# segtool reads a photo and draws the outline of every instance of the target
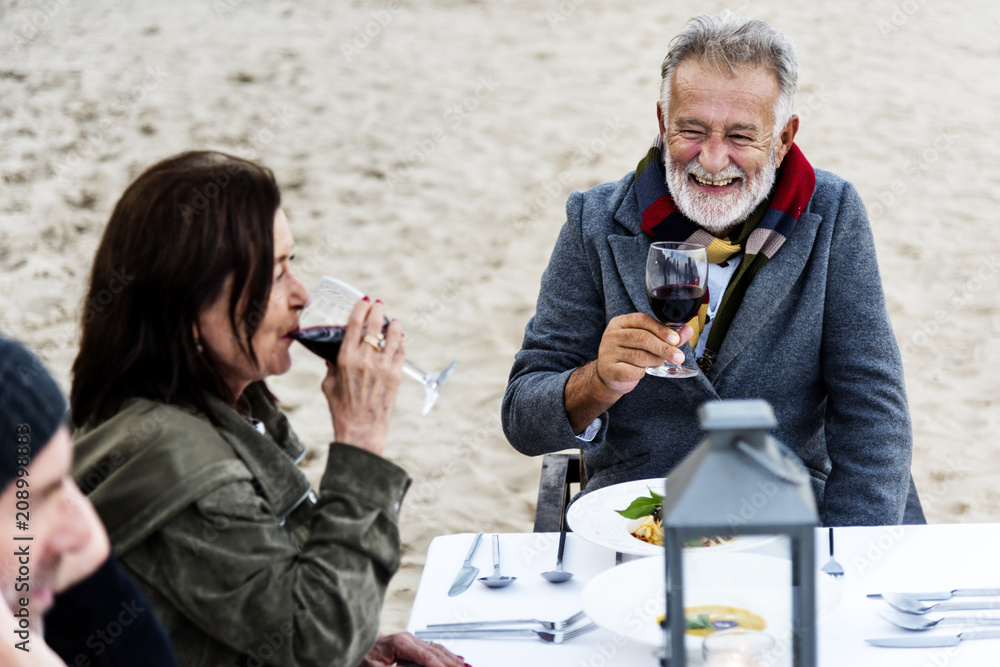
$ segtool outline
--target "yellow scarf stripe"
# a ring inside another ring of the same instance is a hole
[[[740,246],[731,244],[728,237],[721,239],[715,238],[707,248],[708,262],[715,264],[721,264],[740,251]]]
[[[695,318],[693,318],[688,324],[695,331],[690,341],[691,349],[695,349],[697,345],[699,336],[704,329],[707,317],[708,305],[707,303],[702,303]]]
[[[741,250],[738,244],[734,245],[729,242],[728,236],[723,239],[714,238],[707,248],[707,253],[708,261],[713,264],[720,264],[727,261]],[[708,303],[703,303],[700,307],[697,316],[688,323],[693,329],[694,333],[690,341],[693,350],[696,347],[700,333],[704,330],[707,317]]]

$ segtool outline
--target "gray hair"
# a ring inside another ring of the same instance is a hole
[[[792,116],[794,97],[797,87],[797,60],[793,44],[768,22],[758,19],[744,17],[728,9],[715,16],[703,15],[692,18],[672,41],[661,67],[661,81],[660,100],[664,115],[669,108],[671,80],[676,68],[687,59],[697,58],[734,76],[741,66],[764,66],[775,75],[780,90],[774,109],[775,134],[779,133]]]

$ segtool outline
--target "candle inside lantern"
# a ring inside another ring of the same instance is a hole
[[[771,636],[762,632],[742,629],[735,629],[713,633],[705,638],[702,648],[704,667],[772,667],[775,642]]]

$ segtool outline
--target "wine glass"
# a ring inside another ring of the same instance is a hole
[[[653,313],[660,322],[677,332],[696,315],[706,295],[708,270],[707,250],[705,246],[688,243],[666,242],[653,242],[649,249],[646,265],[646,284],[648,300]],[[680,378],[697,376],[699,369],[693,355],[685,354],[685,361],[680,366],[666,361],[660,366],[646,368],[646,373],[657,377]]]
[[[300,329],[291,336],[316,354],[332,362],[336,361],[346,324],[355,305],[364,295],[361,291],[349,284],[335,278],[324,276],[312,293],[311,298],[300,315]],[[437,400],[441,387],[449,378],[458,362],[454,359],[443,371],[428,374],[407,360],[404,364],[403,370],[406,375],[422,383],[426,392],[421,414],[426,415]]]

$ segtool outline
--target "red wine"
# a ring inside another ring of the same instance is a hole
[[[308,349],[319,356],[331,362],[336,362],[340,347],[346,330],[344,326],[317,326],[298,330],[290,334],[292,338],[303,344]]]
[[[695,285],[668,285],[654,288],[648,295],[650,306],[654,314],[661,323],[677,325],[685,324],[696,316],[699,308],[703,301],[705,293],[704,287]]]

